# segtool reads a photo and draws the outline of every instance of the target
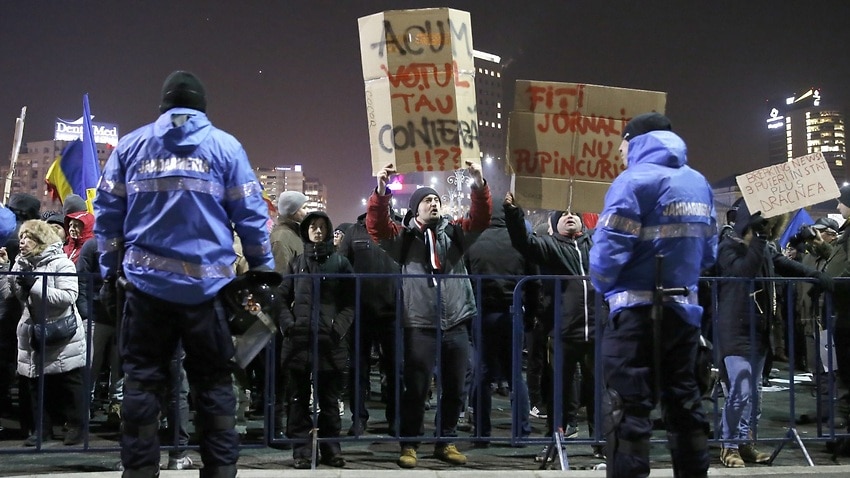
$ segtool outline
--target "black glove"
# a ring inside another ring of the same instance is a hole
[[[28,294],[34,285],[38,277],[34,275],[22,275],[16,277],[16,284],[24,293]]]
[[[117,322],[120,317],[120,313],[118,304],[117,285],[116,281],[113,279],[108,279],[104,281],[100,291],[100,300],[110,319],[113,321]]]
[[[751,215],[750,223],[749,226],[754,235],[761,237],[767,236],[768,230],[768,220],[762,216],[760,211],[759,211]]]

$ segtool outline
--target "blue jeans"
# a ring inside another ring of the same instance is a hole
[[[751,439],[749,435],[750,431],[756,424],[756,416],[753,411],[758,409],[757,405],[758,401],[758,387],[766,358],[765,353],[755,357],[752,363],[750,357],[736,356],[728,356],[724,358],[724,364],[728,375],[727,393],[721,421],[721,437],[724,441],[723,446],[727,448],[738,448],[739,443],[732,441],[737,440],[749,441]]]

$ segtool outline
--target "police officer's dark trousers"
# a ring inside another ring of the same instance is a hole
[[[144,476],[159,468],[160,452],[157,432],[160,410],[160,396],[168,388],[170,363],[180,342],[186,353],[184,365],[195,403],[196,415],[194,423],[200,438],[200,453],[204,465],[201,477],[235,476],[238,457],[238,435],[234,428],[235,422],[234,411],[236,405],[228,363],[234,351],[223,304],[216,298],[199,304],[187,305],[164,301],[136,290],[127,290],[120,346],[125,376],[122,422],[121,456],[126,476]]]
[[[649,476],[649,456],[652,425],[650,414],[655,405],[653,394],[653,341],[651,307],[645,306],[622,310],[608,320],[604,329],[600,353],[607,389],[616,391],[622,399],[623,418],[613,433],[607,437],[607,477],[637,478]],[[700,395],[695,376],[695,362],[700,329],[688,324],[671,309],[665,307],[662,321],[661,366],[661,398],[667,432],[668,444],[673,459],[674,475],[679,478],[705,477],[709,464],[706,429],[706,417],[700,403]]]

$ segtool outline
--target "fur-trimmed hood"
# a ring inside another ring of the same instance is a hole
[[[61,247],[61,240],[53,228],[46,221],[38,219],[32,219],[23,222],[18,232],[19,239],[27,235],[39,244],[32,252],[31,256],[37,256],[49,246],[59,242]]]

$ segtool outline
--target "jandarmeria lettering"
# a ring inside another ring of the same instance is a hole
[[[204,173],[209,173],[210,169],[209,163],[205,159],[199,158],[186,158],[172,157],[161,159],[150,159],[141,161],[138,170],[140,174],[169,172],[178,171],[182,171]]]
[[[675,202],[666,206],[663,212],[663,216],[710,216],[710,207],[708,204],[696,202]]]

